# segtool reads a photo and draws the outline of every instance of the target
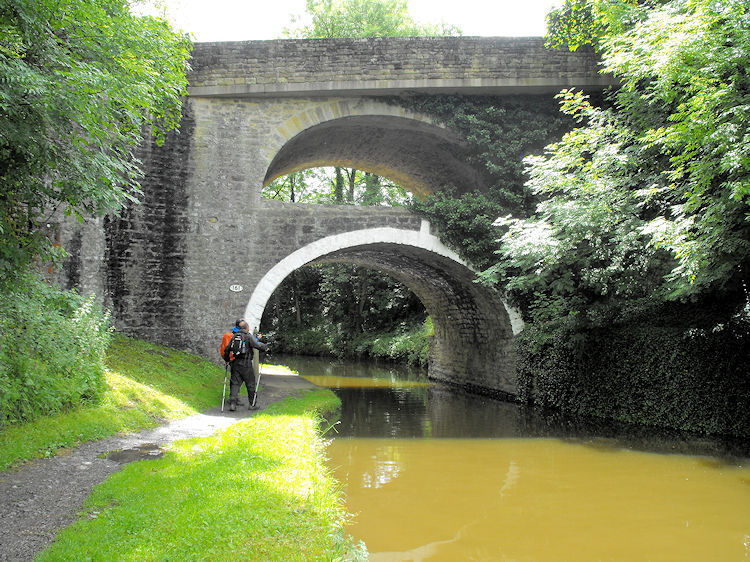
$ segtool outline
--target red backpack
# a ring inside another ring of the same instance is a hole
[[[233,338],[234,332],[230,330],[223,335],[222,341],[219,350],[220,355],[224,360],[224,353],[225,349],[229,342]],[[230,361],[234,359],[233,355],[230,352]]]

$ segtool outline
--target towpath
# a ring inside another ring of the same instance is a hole
[[[0,561],[30,561],[53,541],[58,531],[74,522],[93,486],[103,481],[111,474],[119,470],[124,463],[158,454],[175,440],[207,436],[255,414],[248,410],[246,402],[234,412],[223,411],[218,407],[203,413],[170,422],[151,430],[85,443],[75,448],[60,450],[56,456],[46,459],[39,459],[0,473]],[[257,403],[262,411],[270,404],[315,385],[296,375],[275,371],[271,365],[262,367],[261,389]]]

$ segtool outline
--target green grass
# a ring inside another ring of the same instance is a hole
[[[341,404],[332,392],[320,389],[273,405],[258,415],[209,437],[178,442],[161,459],[130,464],[95,488],[79,521],[62,532],[52,546],[39,556],[39,560],[336,560],[366,558],[365,550],[355,548],[342,530],[345,514],[338,485],[325,467],[322,441],[318,433],[319,413],[333,410]]]
[[[107,354],[106,390],[100,402],[55,415],[41,418],[29,423],[5,426],[0,431],[0,471],[20,461],[53,455],[59,448],[73,446],[82,442],[107,437],[119,432],[127,432],[155,427],[165,420],[191,415],[220,403],[224,370],[202,358],[186,353],[115,335]]]
[[[210,437],[175,442],[162,459],[131,463],[94,489],[78,522],[62,531],[53,545],[39,556],[40,560],[344,560],[367,558],[363,547],[355,547],[343,531],[345,512],[339,488],[325,466],[319,416],[337,410],[341,403],[334,393],[320,388],[271,405],[261,413]],[[107,391],[99,404],[5,428],[0,431],[0,468],[6,468],[19,460],[52,455],[59,448],[125,431],[133,431],[153,427],[166,419],[186,416],[219,404],[224,371],[210,362],[189,354],[117,336],[108,351]]]

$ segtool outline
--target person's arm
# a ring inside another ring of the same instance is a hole
[[[268,345],[261,342],[256,338],[254,334],[248,333],[252,347],[256,348],[262,351],[267,351],[268,349]]]

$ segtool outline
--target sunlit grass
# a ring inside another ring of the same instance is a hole
[[[21,460],[53,455],[59,448],[73,446],[80,443],[113,435],[118,432],[140,430],[155,427],[165,420],[191,415],[220,403],[224,371],[206,360],[186,353],[122,337],[115,338],[107,354],[107,389],[100,402],[57,415],[40,418],[34,422],[4,427],[0,432],[0,471]]]
[[[113,559],[124,560],[334,560],[354,557],[351,544],[342,531],[345,513],[338,486],[325,467],[322,442],[318,434],[318,412],[330,411],[339,406],[338,398],[328,390],[315,390],[271,406],[263,413],[206,438],[178,441],[162,459],[132,463],[96,488],[87,503],[85,513],[79,522],[62,532],[53,546],[40,556],[40,560]]]

